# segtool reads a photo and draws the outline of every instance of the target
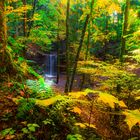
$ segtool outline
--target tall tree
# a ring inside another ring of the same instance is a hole
[[[70,75],[69,70],[69,21],[70,23],[69,19],[70,7],[70,0],[67,0],[67,8],[66,23],[66,80],[65,89],[65,93],[69,92],[69,86],[70,76],[69,73]]]
[[[124,20],[122,30],[121,44],[120,55],[120,61],[123,62],[124,61],[124,57],[126,49],[126,38],[128,26],[128,18],[129,14],[130,0],[126,0],[125,5],[124,13],[124,17],[123,22]]]
[[[70,84],[69,87],[70,85],[69,90],[70,92],[72,89],[75,76],[77,67],[77,62],[78,64],[79,57],[83,44],[83,42],[86,30],[89,20],[89,19],[91,15],[93,10],[94,0],[92,0],[91,3],[90,9],[90,13],[88,14],[87,15],[84,23],[83,30],[82,31],[80,40],[79,45],[75,59],[72,73]]]
[[[57,46],[57,74],[56,83],[58,84],[59,83],[60,71],[60,43],[59,30],[60,22],[58,18],[58,25],[57,38],[58,45]]]
[[[2,61],[3,62],[4,60],[4,56],[6,48],[7,42],[7,32],[6,21],[5,8],[6,10],[5,5],[6,0],[2,0],[1,2],[0,0],[0,57],[2,58],[0,58]]]
[[[85,63],[88,59],[89,50],[90,42],[90,25],[89,23],[88,30],[87,42],[86,46],[85,59],[84,57]],[[80,90],[84,89],[83,88],[84,83],[85,83],[86,76],[85,72],[82,76],[82,82],[81,80]]]
[[[27,29],[27,15],[26,4],[26,0],[22,0],[24,8],[23,19],[23,31],[24,37],[26,37]]]

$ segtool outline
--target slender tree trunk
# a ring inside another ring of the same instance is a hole
[[[59,26],[60,22],[58,18],[58,25],[57,38],[58,45],[57,46],[57,75],[56,82],[58,85],[59,81],[59,79],[60,75],[59,77],[60,71],[60,48],[59,50],[60,44],[59,31]]]
[[[4,61],[4,57],[7,44],[7,29],[6,22],[5,7],[5,2],[7,1],[3,0],[1,1],[0,2],[0,59],[2,60],[1,63],[2,61],[1,65]]]
[[[85,63],[88,59],[89,50],[90,40],[90,25],[89,23],[88,32],[87,45],[85,57]],[[84,82],[85,84],[86,74],[83,74],[82,77],[82,81],[80,86],[80,90],[84,89],[83,88]]]
[[[126,52],[125,53],[126,49],[126,37],[125,36],[127,35],[128,23],[129,10],[130,4],[130,0],[126,0],[124,14],[123,24],[122,31],[121,43],[120,56],[120,62],[124,62],[124,56]]]
[[[23,31],[24,37],[26,37],[27,29],[27,11],[28,10],[24,9],[23,20]],[[26,8],[26,0],[22,0],[24,8],[25,6]]]
[[[91,3],[91,5],[90,14],[87,15],[85,21],[81,36],[81,38],[79,44],[79,45],[75,59],[73,69],[71,78],[69,91],[71,92],[72,90],[74,79],[76,73],[77,65],[79,58],[80,53],[83,45],[83,42],[85,34],[89,19],[92,13],[93,8],[94,0],[92,0]]]
[[[107,38],[105,38],[104,43],[103,52],[104,50],[103,54],[104,52],[103,57],[104,62],[106,59],[106,55],[108,42]],[[105,37],[107,37],[108,33],[108,14],[106,12],[105,17],[106,17],[105,22]]]
[[[34,0],[32,5],[33,7],[33,8],[31,16],[30,20],[31,19],[31,20],[29,24],[28,30],[27,37],[29,37],[32,26],[33,28],[34,20],[32,20],[33,16],[34,17],[37,1],[38,3],[38,0]]]
[[[68,93],[69,91],[69,78],[70,80],[69,76],[70,77],[69,73],[70,75],[69,70],[69,19],[70,5],[70,0],[67,0],[67,8],[66,23],[66,76],[65,91],[63,92]]]

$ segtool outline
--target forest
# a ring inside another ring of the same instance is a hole
[[[0,140],[140,140],[140,0],[0,0]]]

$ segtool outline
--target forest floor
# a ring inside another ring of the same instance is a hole
[[[66,75],[62,74],[61,73],[58,84],[54,83],[53,84],[52,86],[55,92],[60,94],[64,94],[65,85],[66,79]],[[79,91],[80,87],[80,84],[81,76],[76,76],[73,84],[73,91]]]

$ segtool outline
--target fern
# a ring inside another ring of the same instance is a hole
[[[50,86],[46,84],[43,78],[41,78],[37,81],[38,80],[28,80],[26,81],[26,85],[29,87],[30,91],[28,92],[31,92],[31,97],[39,99],[46,99],[53,96],[54,94]]]
[[[11,135],[15,136],[14,135],[16,131],[17,130],[15,130],[12,128],[8,128],[3,130],[0,132],[0,139],[5,139],[3,138],[7,139],[5,138],[8,134],[9,135],[13,136]],[[11,136],[11,138],[12,138],[12,137]]]
[[[17,117],[20,118],[25,118],[23,119],[27,118],[26,119],[29,117],[30,111],[34,109],[35,105],[35,100],[33,99],[28,99],[28,102],[27,99],[22,98],[22,100],[21,98],[18,102],[19,104],[18,108],[17,112],[18,110]]]
[[[140,49],[136,49],[132,51],[131,50],[132,56],[129,56],[130,58],[134,60],[138,63],[140,63]]]
[[[130,132],[132,128],[132,127],[137,124],[140,125],[140,112],[137,108],[136,110],[126,110],[122,113],[126,116],[125,121],[129,127]]]

